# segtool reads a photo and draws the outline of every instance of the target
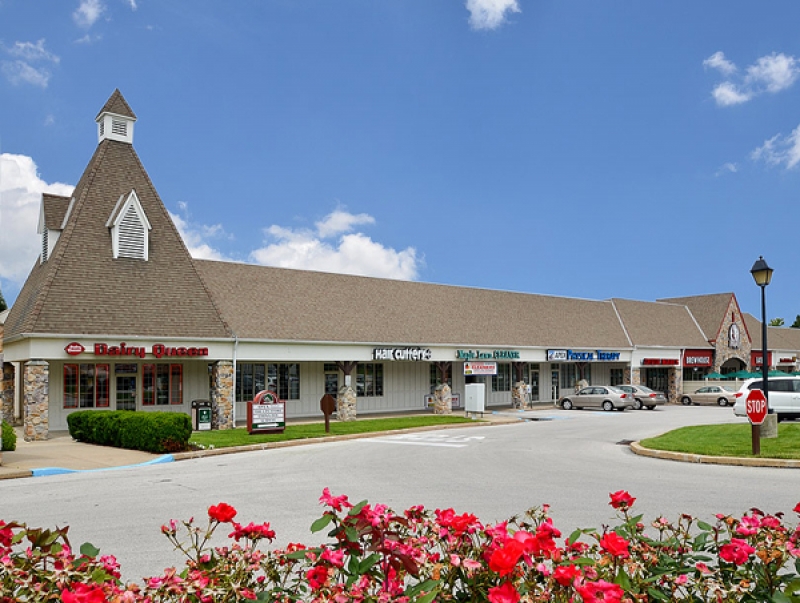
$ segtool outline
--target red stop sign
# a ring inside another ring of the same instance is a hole
[[[752,425],[761,425],[763,422],[767,413],[767,402],[763,392],[757,389],[752,389],[747,397],[745,406],[747,415]]]

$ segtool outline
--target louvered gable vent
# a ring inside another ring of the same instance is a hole
[[[113,258],[126,258],[144,260],[148,260],[149,246],[149,233],[151,227],[135,191],[131,191],[127,198],[123,195],[119,200],[107,225],[112,229]]]

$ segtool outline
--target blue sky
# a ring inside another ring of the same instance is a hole
[[[734,291],[744,311],[760,316],[760,294],[748,271],[761,254],[776,271],[766,297],[768,316],[792,321],[800,312],[796,226],[800,177],[800,3],[795,0],[703,2],[644,2],[640,0],[342,0],[335,2],[272,0],[225,2],[202,0],[0,0],[0,286],[8,304],[14,301],[40,247],[36,230],[41,191],[69,194],[97,146],[94,116],[118,87],[138,117],[133,145],[195,256],[469,286],[594,299],[617,297],[643,300]]]

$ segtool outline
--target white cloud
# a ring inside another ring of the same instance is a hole
[[[205,239],[227,236],[222,225],[199,225],[191,222],[188,211],[188,203],[179,201],[178,205],[184,216],[168,212],[178,230],[192,257],[200,259],[219,260],[229,260],[220,251],[209,244]]]
[[[87,29],[93,26],[95,22],[99,19],[105,10],[105,6],[101,0],[81,0],[80,4],[73,14],[73,19],[78,26]]]
[[[744,103],[764,93],[776,93],[791,87],[795,82],[800,74],[800,62],[794,57],[780,53],[776,53],[758,58],[755,63],[748,67],[744,76],[740,76],[737,83],[730,78],[737,72],[736,66],[725,58],[723,52],[718,52],[703,61],[704,67],[712,67],[718,70],[728,78],[714,88],[712,95],[718,106],[730,106]]]
[[[70,185],[59,183],[48,184],[39,177],[36,165],[31,157],[4,153],[0,155],[0,241],[0,278],[7,280],[19,286],[23,283],[35,262],[40,250],[40,242],[37,232],[38,220],[42,193],[47,192],[64,196],[70,196],[74,188]]]
[[[717,177],[727,173],[734,173],[738,172],[738,167],[735,163],[727,162],[721,166],[718,170],[715,175]]]
[[[521,12],[517,0],[466,0],[466,7],[470,14],[469,23],[475,29],[495,29],[502,25],[505,21],[508,13],[516,13]]]
[[[47,87],[51,74],[47,68],[33,65],[36,63],[47,62],[55,64],[60,63],[60,58],[45,49],[45,39],[40,39],[36,43],[28,42],[15,42],[11,48],[2,48],[6,54],[16,59],[14,60],[0,62],[0,70],[6,78],[12,85],[29,84],[43,88]]]
[[[712,95],[719,106],[729,106],[743,103],[748,101],[753,97],[752,92],[739,90],[737,86],[730,82],[723,82],[713,90]]]
[[[782,165],[787,169],[792,169],[796,167],[800,164],[800,125],[787,136],[777,135],[767,140],[759,147],[751,153],[751,158],[755,161],[763,161],[770,165],[778,166]]]
[[[768,92],[775,93],[790,87],[797,79],[799,71],[797,58],[774,53],[772,55],[759,58],[756,63],[747,69],[747,81],[753,84],[764,86]]]
[[[415,280],[418,275],[420,261],[414,248],[410,247],[399,251],[384,246],[362,233],[348,233],[354,226],[374,223],[374,218],[366,214],[349,214],[339,208],[315,224],[317,230],[305,229],[292,229],[274,225],[264,231],[273,242],[250,253],[253,261],[263,265],[406,280]]]
[[[28,84],[44,88],[48,85],[51,74],[47,69],[41,68],[36,68],[20,60],[21,61],[3,61],[0,65],[0,70],[9,82],[14,85]]]
[[[717,69],[725,75],[730,75],[738,70],[734,63],[726,59],[724,53],[720,51],[718,51],[703,61],[704,67],[709,67]]]

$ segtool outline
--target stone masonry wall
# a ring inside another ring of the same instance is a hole
[[[11,424],[15,424],[14,417],[15,379],[15,375],[14,366],[9,363],[4,363],[2,367],[2,380],[0,380],[0,418]]]
[[[23,381],[23,399],[24,413],[23,432],[25,441],[38,441],[48,439],[49,433],[49,367],[48,362],[37,360],[27,362],[24,366]]]
[[[233,386],[234,378],[233,363],[229,361],[217,361],[212,368],[212,379],[213,383],[212,396],[212,403],[217,410],[212,419],[212,426],[221,429],[232,429],[235,427],[233,417],[233,403],[234,395]]]

